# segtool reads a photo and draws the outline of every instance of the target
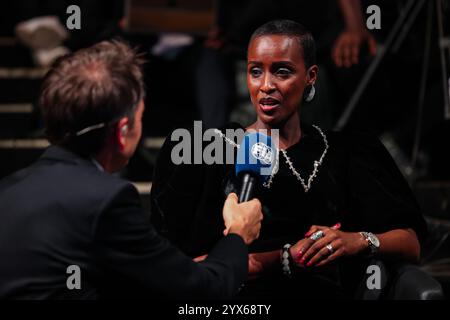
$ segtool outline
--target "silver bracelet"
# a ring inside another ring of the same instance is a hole
[[[292,273],[290,267],[289,263],[290,265],[289,259],[290,255],[289,250],[291,246],[290,244],[285,244],[282,250],[281,261],[283,273],[285,276],[290,277]]]

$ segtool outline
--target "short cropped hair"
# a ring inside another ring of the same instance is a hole
[[[95,155],[103,148],[109,135],[113,129],[113,125],[122,117],[127,116],[131,118],[130,127],[134,124],[134,113],[139,102],[145,95],[142,68],[144,61],[137,51],[122,41],[104,41],[61,58],[51,68],[44,79],[39,100],[46,131],[47,137],[52,144],[62,145],[82,155]]]
[[[315,64],[316,64],[316,48],[314,39],[312,35],[305,27],[298,23],[293,21],[283,19],[285,20],[274,20],[266,23],[261,26],[255,30],[251,37],[250,42],[259,37],[269,35],[282,35],[296,37],[299,41],[300,47],[302,48],[305,67],[308,68]]]

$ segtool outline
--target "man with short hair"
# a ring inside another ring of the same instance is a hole
[[[137,53],[122,42],[103,42],[86,49],[81,50],[58,61],[44,79],[40,100],[47,136],[52,144],[36,163],[0,181],[0,298],[13,299],[91,299],[115,297],[131,297],[216,298],[229,297],[236,293],[247,276],[247,245],[258,237],[262,218],[260,203],[256,199],[239,205],[235,193],[228,198],[223,209],[225,235],[202,263],[194,262],[157,234],[149,221],[149,216],[141,207],[138,193],[130,183],[108,174],[123,168],[134,153],[141,135],[145,93],[141,70],[142,62]],[[79,285],[71,285],[73,269],[78,272]]]

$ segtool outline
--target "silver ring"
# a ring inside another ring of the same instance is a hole
[[[320,230],[316,232],[311,235],[310,238],[311,240],[315,241],[325,236],[324,235],[324,234],[322,230]]]
[[[329,250],[329,251],[331,255],[334,251],[334,249],[331,244],[329,244],[325,247]]]

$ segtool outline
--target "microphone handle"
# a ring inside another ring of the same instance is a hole
[[[240,192],[239,197],[239,203],[245,202],[253,199],[256,192],[256,190],[258,183],[258,178],[253,175],[249,173],[244,173],[242,176],[242,183]]]

